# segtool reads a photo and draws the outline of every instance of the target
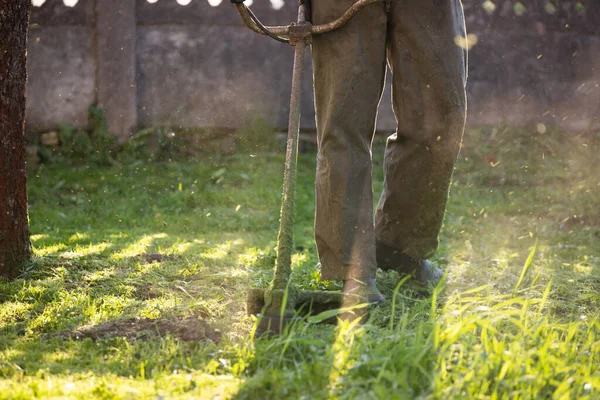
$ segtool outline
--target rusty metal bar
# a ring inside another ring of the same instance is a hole
[[[372,4],[385,1],[387,0],[360,0],[352,5],[341,17],[329,23],[320,25],[314,25],[312,28],[312,34],[320,34],[329,32],[340,28],[343,26],[359,12],[366,7]]]
[[[266,33],[262,31],[258,25],[253,21],[248,9],[243,3],[235,3],[238,13],[242,19],[245,25],[253,31],[262,35],[266,35]],[[289,26],[266,26],[265,28],[275,35],[282,36],[287,36],[289,31]]]
[[[327,24],[319,25],[313,25],[312,29],[313,35],[320,35],[321,33],[325,33],[333,31],[342,27],[364,8],[372,4],[382,2],[386,0],[360,0],[359,2],[355,3],[339,18]]]

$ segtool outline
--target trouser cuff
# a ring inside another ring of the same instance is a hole
[[[376,275],[377,266],[367,266],[356,264],[348,264],[340,262],[336,257],[322,256],[320,257],[321,263],[321,280],[344,280],[355,279],[359,280],[370,279],[374,279]]]
[[[419,266],[420,258],[415,258],[401,250],[397,249],[377,240],[376,245],[376,254],[378,267],[384,270],[394,270],[403,273],[409,274],[415,271]]]

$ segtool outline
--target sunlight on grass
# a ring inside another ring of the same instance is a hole
[[[89,234],[76,232],[78,233],[76,233],[72,235],[68,238],[68,242],[74,242],[79,241],[90,238]]]
[[[237,264],[251,267],[254,266],[262,260],[269,259],[274,263],[275,258],[274,254],[265,249],[252,247],[248,247],[242,252],[237,256]]]
[[[32,234],[30,238],[33,243],[34,241],[34,243],[43,239],[45,239],[49,237],[49,235],[45,234]]]
[[[68,247],[66,245],[62,243],[56,243],[56,244],[44,246],[39,248],[38,247],[34,247],[34,254],[39,257],[49,256],[57,254],[60,251]]]
[[[140,239],[121,250],[113,254],[112,258],[118,259],[122,259],[128,257],[133,257],[142,254],[146,253],[148,248],[154,246],[156,239],[164,239],[168,237],[168,235],[164,233],[154,233],[156,234],[146,235]]]
[[[161,316],[165,310],[173,309],[182,303],[174,296],[170,296],[169,298],[163,297],[156,299],[150,299],[139,309],[138,313],[141,318],[149,318],[154,319]]]
[[[202,252],[201,256],[206,259],[217,260],[222,259],[226,257],[231,253],[233,249],[244,245],[244,239],[236,239],[236,240],[224,242],[210,248],[209,248]]]
[[[335,393],[338,388],[340,379],[358,362],[350,357],[356,339],[361,337],[366,332],[357,324],[361,321],[357,319],[351,322],[345,320],[338,325],[336,336],[332,346],[333,360],[331,371],[329,375],[329,395],[335,398]]]
[[[600,137],[556,132],[552,128],[525,130],[492,127],[468,132],[455,175],[438,252],[434,259],[447,273],[447,281],[434,298],[425,288],[392,272],[379,271],[377,283],[387,302],[373,310],[368,324],[354,329],[301,323],[283,337],[249,339],[254,319],[246,315],[245,302],[248,287],[266,287],[272,278],[279,211],[282,154],[265,153],[253,158],[243,154],[183,162],[145,163],[99,168],[80,168],[66,165],[44,166],[29,178],[31,229],[36,255],[19,280],[0,283],[0,398],[72,397],[87,398],[217,398],[254,399],[277,398],[421,398],[425,399],[502,398],[599,398],[600,382],[597,366],[600,355],[600,261],[599,166],[596,160]],[[293,283],[301,289],[339,290],[339,282],[321,281],[313,239],[315,154],[300,154]],[[75,330],[121,323],[133,328],[146,319],[171,325],[169,333],[159,333],[152,324],[127,337],[118,334],[75,339]],[[375,143],[374,188],[381,191],[383,146]],[[210,335],[198,340],[183,340],[189,332]],[[185,317],[189,325],[177,325]],[[105,198],[113,199],[107,209]]]
[[[98,243],[98,244],[86,246],[78,246],[73,250],[60,253],[60,256],[66,258],[73,258],[82,257],[86,256],[99,254],[113,246],[109,243]]]
[[[20,302],[4,302],[0,308],[0,326],[8,323],[18,319],[22,319],[28,315],[33,309],[33,306],[34,305]]]
[[[596,343],[600,335],[600,326],[596,320],[586,323],[555,324],[549,323],[545,307],[549,290],[549,285],[543,297],[536,299],[515,298],[508,301],[504,296],[480,295],[475,293],[452,296],[448,302],[439,335],[441,348],[438,359],[439,373],[436,378],[436,391],[442,398],[462,396],[471,397],[483,392],[502,392],[509,387],[522,398],[540,398],[552,394],[558,398],[567,393],[578,393],[583,396],[593,388],[600,388],[600,379],[591,361],[600,356],[600,347]],[[579,346],[573,346],[572,340],[578,342]],[[453,379],[457,375],[461,376],[460,380]]]
[[[193,247],[193,243],[187,242],[183,242],[185,243],[180,243],[174,244],[166,249],[165,252],[167,254],[183,254]]]
[[[308,255],[305,253],[297,253],[292,255],[291,263],[292,267],[293,268],[297,266],[305,263],[308,259]]]
[[[115,267],[110,267],[108,268],[104,268],[100,270],[90,272],[85,274],[83,278],[87,284],[93,284],[97,282],[100,283],[115,277],[117,272]]]

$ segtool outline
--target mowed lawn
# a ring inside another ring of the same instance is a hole
[[[378,284],[387,299],[364,327],[301,324],[285,336],[271,340],[252,337],[253,319],[245,314],[246,289],[267,286],[272,274],[281,196],[283,152],[244,152],[229,156],[206,155],[191,159],[150,163],[141,159],[108,167],[46,165],[29,174],[30,223],[35,256],[20,279],[0,282],[0,399],[61,398],[133,399],[137,398],[364,399],[463,399],[598,398],[600,394],[600,169],[600,134],[490,128],[468,131],[457,166],[436,262],[448,272],[445,283],[426,295],[421,287],[392,272],[378,274]],[[320,281],[313,232],[315,153],[300,154],[293,282],[301,288],[339,290],[340,283]],[[374,147],[374,188],[378,194],[382,185],[382,142]]]

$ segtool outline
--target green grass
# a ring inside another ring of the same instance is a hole
[[[148,163],[140,161],[108,168],[46,165],[29,175],[30,221],[35,258],[18,281],[0,283],[0,399],[26,399],[38,397],[123,399],[136,398],[343,398],[457,398],[505,399],[520,398],[592,399],[600,396],[600,208],[600,167],[597,159],[600,143],[598,134],[577,134],[492,128],[468,131],[457,167],[436,262],[447,271],[446,283],[424,298],[419,287],[394,273],[379,273],[378,284],[387,299],[364,326],[318,326],[302,323],[285,336],[274,340],[251,339],[253,320],[245,314],[245,289],[268,285],[272,273],[283,167],[283,154],[249,153],[177,162]],[[340,283],[320,281],[312,234],[314,153],[300,155],[294,282],[302,288],[337,289]],[[375,192],[381,191],[382,145],[375,146]],[[142,255],[157,253],[170,256],[152,263]],[[186,322],[192,325],[191,341],[181,333]]]

